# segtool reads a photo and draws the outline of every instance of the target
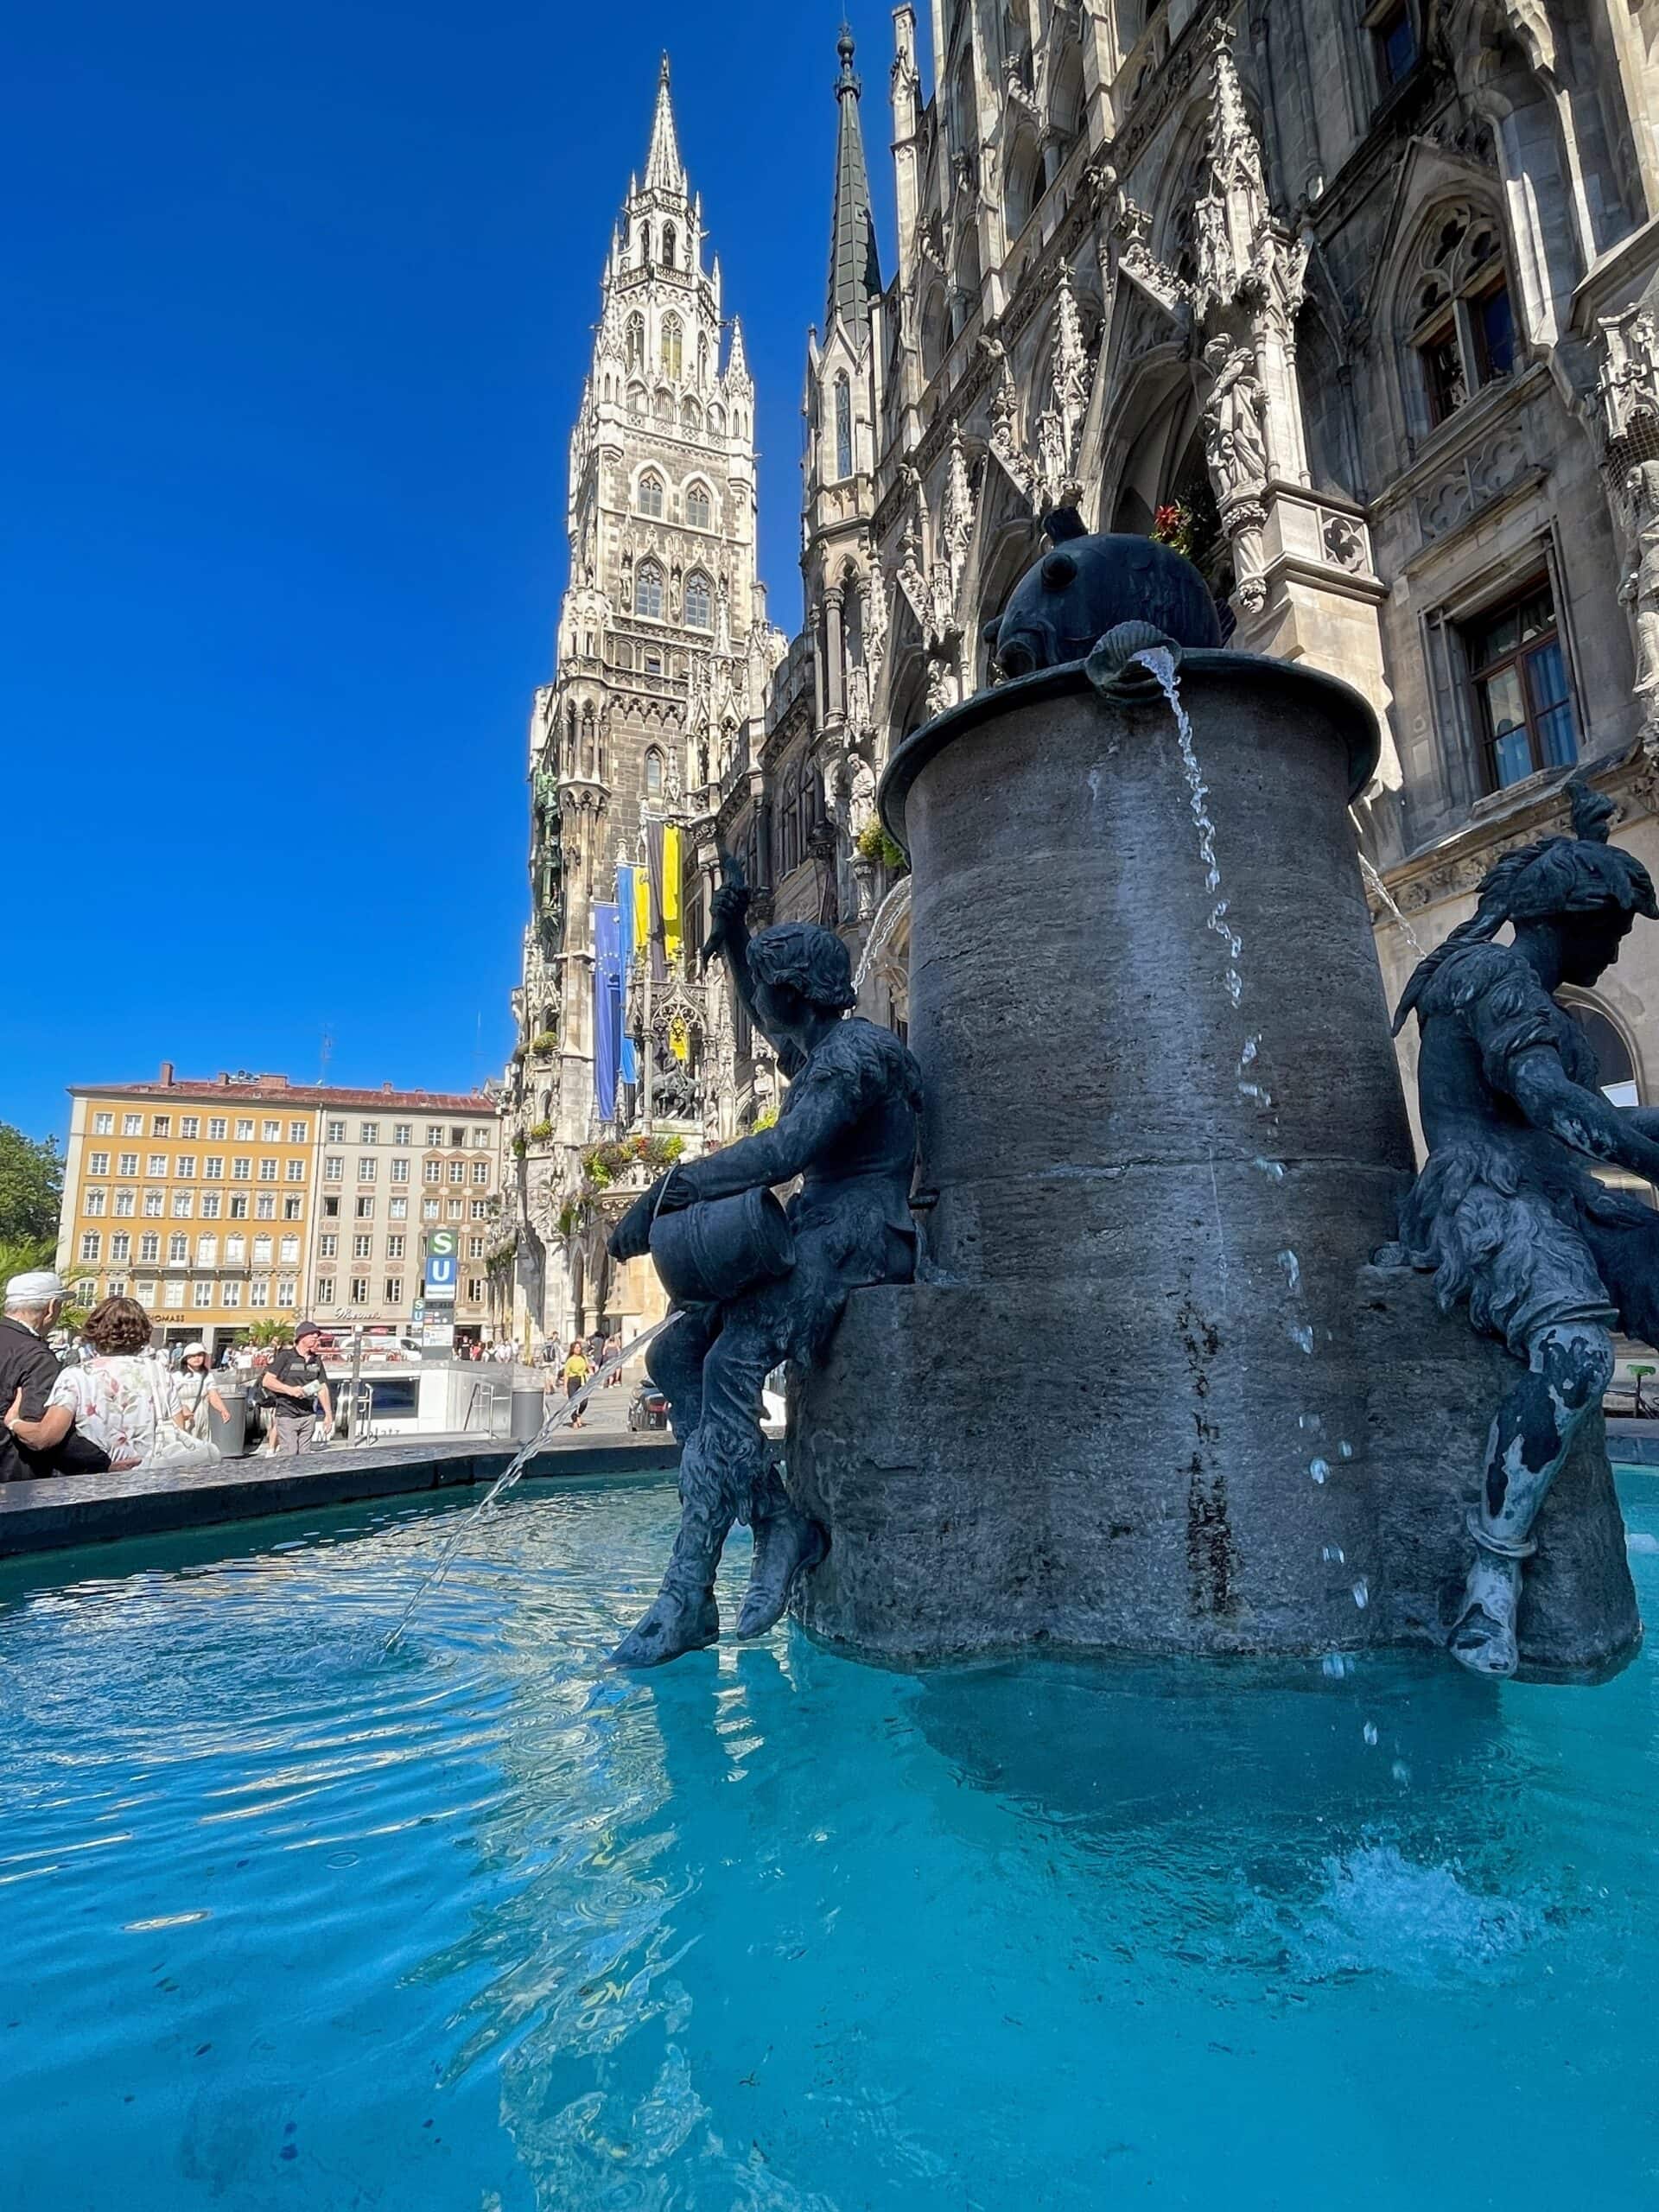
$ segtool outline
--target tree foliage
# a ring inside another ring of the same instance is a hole
[[[48,1240],[55,1250],[63,1182],[63,1164],[54,1139],[36,1143],[12,1124],[0,1122],[0,1240],[18,1242]]]

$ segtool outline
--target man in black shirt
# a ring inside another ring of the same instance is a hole
[[[273,1356],[263,1376],[263,1399],[271,1420],[272,1450],[278,1454],[295,1454],[312,1449],[315,1442],[315,1409],[321,1409],[327,1429],[332,1431],[333,1414],[332,1400],[321,1355],[320,1333],[315,1324],[306,1321],[296,1327],[294,1344],[282,1347]]]
[[[4,1316],[0,1320],[0,1483],[67,1473],[108,1471],[108,1455],[73,1430],[50,1452],[33,1451],[21,1445],[4,1417],[14,1412],[30,1421],[41,1418],[60,1372],[60,1363],[43,1339],[60,1313],[67,1292],[52,1271],[35,1271],[12,1277],[6,1287]]]

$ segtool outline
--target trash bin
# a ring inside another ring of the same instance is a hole
[[[226,1389],[220,1384],[219,1393],[226,1406],[226,1414],[223,1418],[210,1406],[208,1410],[210,1439],[224,1459],[238,1458],[246,1454],[249,1447],[248,1426],[248,1404],[245,1394]]]
[[[511,1394],[510,1439],[515,1445],[529,1442],[539,1433],[544,1416],[544,1395],[540,1388],[513,1386]]]

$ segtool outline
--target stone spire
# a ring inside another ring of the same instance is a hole
[[[670,61],[665,52],[661,61],[658,95],[645,178],[645,190],[657,190],[683,197],[686,191],[686,175],[679,151],[670,87]]]
[[[881,281],[860,114],[861,84],[854,69],[855,42],[849,29],[843,25],[838,46],[841,70],[836,88],[839,116],[826,326],[826,334],[840,319],[855,353],[861,350],[869,333],[871,297],[880,291]]]

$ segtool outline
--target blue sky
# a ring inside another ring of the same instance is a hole
[[[759,391],[762,569],[785,627],[797,621],[799,421],[805,326],[823,315],[835,124],[836,33],[845,12],[859,38],[868,147],[888,238],[887,0],[734,0],[694,11],[658,0],[580,10],[559,0],[60,0],[12,16],[0,129],[0,188],[8,213],[7,340],[0,353],[0,728],[11,950],[0,1015],[0,1116],[41,1135],[67,1124],[66,1084],[247,1067],[315,1081],[327,1035],[331,1081],[468,1088],[502,1063],[524,906],[524,740],[531,692],[548,677],[564,565],[565,444],[589,349],[602,257],[629,172],[643,165],[659,52],[671,51],[682,145],[747,336]]]

